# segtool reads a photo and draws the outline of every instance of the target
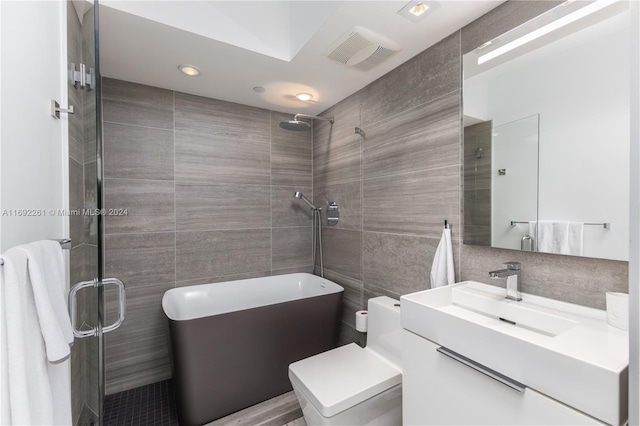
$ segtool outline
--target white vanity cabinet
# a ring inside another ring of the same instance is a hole
[[[492,378],[437,351],[440,347],[432,342],[407,330],[403,330],[403,425],[594,425],[603,423],[529,388],[520,392]]]
[[[522,293],[522,301],[506,299],[506,289],[471,281],[401,296],[401,319],[403,330],[403,419],[405,425],[471,424],[476,425],[577,425],[596,424],[625,425],[628,417],[628,332],[607,325],[606,312]]]

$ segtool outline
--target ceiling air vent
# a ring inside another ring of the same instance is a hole
[[[355,26],[332,44],[326,56],[333,60],[353,68],[363,71],[368,71],[395,54],[401,50],[401,46],[374,32],[363,27]]]

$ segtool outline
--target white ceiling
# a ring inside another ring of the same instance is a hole
[[[340,101],[498,5],[503,0],[440,1],[440,6],[420,22],[414,23],[395,13],[405,5],[405,1],[171,1],[147,1],[101,1],[100,23],[101,72],[103,76],[270,109],[293,113],[317,114]],[[324,57],[331,43],[356,25],[374,31],[402,46],[402,51],[368,72],[351,69]],[[177,70],[180,64],[196,65],[203,72],[197,77],[188,77]],[[299,101],[293,95],[301,92],[311,93],[314,97],[310,102]],[[253,92],[254,85],[266,88],[264,93]]]

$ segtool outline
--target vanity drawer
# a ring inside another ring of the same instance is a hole
[[[520,385],[507,379],[501,382],[438,351],[440,347],[430,341],[403,329],[403,425],[459,425],[463,424],[484,425],[593,425],[604,424],[597,420],[525,386],[521,392],[515,389]]]

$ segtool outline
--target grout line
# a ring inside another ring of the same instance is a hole
[[[426,169],[422,169],[414,171],[403,172],[395,174],[387,174],[363,179],[363,181],[370,181],[374,180],[390,178],[409,175],[414,174],[428,172],[432,172],[439,171],[451,168],[455,168],[459,171],[459,164],[453,164],[444,166]]]
[[[360,137],[360,211],[360,220],[361,244],[360,248],[361,266],[360,264],[361,269],[360,273],[362,285],[360,296],[359,307],[366,310],[365,301],[364,289],[365,285],[365,265],[364,238],[365,235],[364,230],[364,167],[363,162],[364,138]],[[362,103],[359,101],[359,127],[362,127]]]
[[[109,180],[130,180],[141,181],[162,182],[174,182],[174,179],[158,179],[138,178],[130,178],[110,177],[106,177],[102,180],[104,181]],[[175,158],[174,161],[175,163]]]
[[[270,218],[269,222],[270,230],[270,266],[269,273],[271,274],[273,271],[273,163],[272,156],[273,138],[272,129],[273,111],[269,110],[269,161],[270,165],[269,170],[270,181],[269,179],[270,203],[269,214]]]
[[[363,233],[377,234],[404,237],[420,238],[440,240],[441,236],[431,236],[416,234],[404,233],[400,233],[386,232],[376,231],[364,230]],[[441,225],[438,225],[438,226],[441,231]]]
[[[129,126],[133,127],[150,129],[157,130],[162,130],[171,132],[174,131],[175,127],[175,112],[174,114],[174,129],[150,126],[139,125],[131,123],[127,123],[111,121],[103,121],[103,124],[113,124],[125,126]]]
[[[458,282],[462,275],[462,261],[461,257],[463,241],[462,242],[464,223],[464,159],[465,155],[464,150],[464,98],[463,94],[464,78],[464,73],[462,47],[462,30],[460,28],[458,38],[458,56],[460,64],[460,92],[458,96],[458,117],[459,121],[458,130],[458,146],[459,156],[458,160],[459,164],[458,181],[458,212],[459,216],[457,233],[459,242],[457,252],[454,252],[454,259],[456,259],[454,270],[454,281]]]
[[[463,88],[459,87],[455,89],[430,99],[426,100],[420,104],[411,106],[403,110],[397,112],[392,115],[383,117],[377,121],[371,123],[367,123],[366,126],[369,128],[376,126],[388,120],[391,120],[402,114],[404,114],[416,109],[441,100],[457,92],[461,92]]]
[[[175,91],[172,91],[173,113],[173,154],[174,158],[173,165],[174,199],[174,246],[173,250],[174,254],[174,281],[173,285],[175,289],[177,286],[177,219],[177,183],[175,179],[176,163],[176,139],[175,122],[176,112]]]
[[[177,185],[186,186],[233,186],[250,187],[265,188],[269,188],[271,185],[266,184],[246,183],[238,183],[216,182],[206,182],[202,183],[198,182],[193,183],[192,181],[174,180]],[[289,187],[289,185],[272,185],[277,187]]]
[[[315,129],[315,125],[312,119],[311,121],[310,149],[311,163],[311,194],[312,198],[315,204],[315,195],[314,172],[314,163]],[[310,262],[312,266],[311,274],[315,271],[315,263],[313,258],[313,254],[314,246],[309,254],[311,258]],[[312,223],[312,236],[311,238],[313,246],[313,235],[316,231],[313,228],[313,221]],[[324,257],[324,250],[323,255]]]
[[[146,231],[124,232],[115,232],[105,233],[105,235],[115,236],[120,235],[135,235],[162,234],[168,234],[172,233],[179,234],[203,232],[221,232],[244,231],[255,231],[270,230],[270,227],[265,227],[261,228],[236,228],[214,229],[206,229],[180,230],[172,231],[174,230],[160,231]],[[278,229],[305,228],[308,226],[288,226],[286,227],[275,227]]]

